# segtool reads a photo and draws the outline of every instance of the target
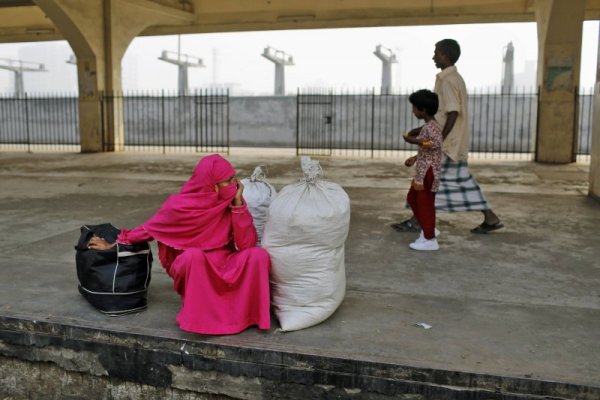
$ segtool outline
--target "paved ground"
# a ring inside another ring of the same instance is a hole
[[[199,157],[192,155],[88,154],[40,154],[0,153],[0,314],[146,334],[211,342],[435,369],[563,382],[600,388],[600,204],[587,197],[587,165],[579,164],[555,166],[520,162],[473,162],[472,169],[506,229],[487,235],[472,235],[469,230],[481,221],[481,214],[439,214],[441,252],[418,253],[407,248],[414,235],[394,232],[388,225],[409,214],[402,208],[409,181],[409,171],[396,160],[342,159],[321,159],[325,178],[342,184],[352,201],[352,219],[346,254],[348,286],[346,298],[339,310],[327,321],[315,327],[291,333],[279,332],[275,319],[271,332],[250,329],[238,335],[217,337],[194,335],[180,331],[174,320],[180,302],[158,262],[154,264],[148,312],[117,318],[106,317],[92,309],[77,292],[73,247],[81,225],[109,221],[119,227],[132,227],[144,221],[190,174]],[[228,157],[242,175],[248,175],[256,164],[269,164],[269,179],[278,189],[301,178],[299,158],[259,152],[237,152]],[[421,321],[433,326],[427,331],[414,325]]]

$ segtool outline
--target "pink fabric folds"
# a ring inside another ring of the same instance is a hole
[[[270,329],[270,290],[269,285],[270,257],[264,249],[256,247],[257,236],[252,217],[246,205],[235,207],[231,205],[237,189],[235,182],[215,190],[215,185],[230,179],[236,173],[230,163],[217,154],[202,158],[191,177],[177,194],[170,196],[156,213],[145,223],[132,230],[123,229],[117,240],[121,243],[133,243],[158,239],[159,255],[162,266],[173,280],[174,289],[181,297],[182,305],[177,317],[180,328],[187,331],[204,334],[234,334],[256,324],[260,329]]]
[[[234,252],[219,250],[205,252],[194,249],[186,250],[178,256],[167,273],[173,278],[175,290],[181,295],[182,306],[176,318],[180,328],[187,331],[205,334],[234,334],[242,331],[250,326],[257,325],[259,329],[270,329],[270,298],[269,283],[270,261],[269,255],[263,248],[253,247],[243,250]]]
[[[231,239],[231,219],[229,211],[229,206],[235,194],[224,198],[215,191],[216,184],[227,180],[235,175],[235,170],[230,163],[219,155],[215,154],[201,159],[193,174],[178,193],[170,196],[156,213],[147,221],[143,225],[145,229],[152,237],[170,247],[183,250],[191,248],[206,250],[220,248],[226,245]]]

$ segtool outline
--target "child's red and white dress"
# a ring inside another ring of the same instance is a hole
[[[443,156],[442,151],[442,145],[443,139],[439,123],[434,118],[425,124],[416,139],[422,139],[422,145],[420,145],[417,155],[416,168],[415,176],[413,180],[407,196],[407,201],[423,230],[423,237],[428,240],[435,239],[435,193],[439,190],[441,166]]]

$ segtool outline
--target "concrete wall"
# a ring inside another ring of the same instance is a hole
[[[230,97],[230,146],[235,147],[296,147],[296,96],[270,96],[266,97]]]

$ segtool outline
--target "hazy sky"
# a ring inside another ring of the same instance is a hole
[[[274,83],[274,65],[261,55],[265,46],[272,46],[293,56],[295,65],[286,67],[286,92],[295,93],[297,88],[342,88],[359,90],[381,86],[381,61],[372,54],[378,43],[396,52],[399,62],[393,69],[393,85],[404,90],[432,87],[436,70],[431,59],[435,42],[443,38],[455,38],[462,46],[462,55],[457,65],[465,79],[469,88],[498,87],[501,83],[503,50],[511,40],[515,48],[515,73],[517,86],[534,86],[537,57],[537,36],[535,23],[515,23],[511,24],[480,24],[431,26],[249,32],[181,35],[181,52],[204,59],[205,68],[192,68],[189,72],[190,88],[202,88],[210,86],[231,86],[233,94],[272,94]],[[177,51],[178,40],[176,36],[140,37],[132,42],[123,59],[123,89],[128,90],[177,90],[177,68],[158,59],[162,50]],[[25,74],[26,90],[32,92],[63,92],[74,91],[77,85],[75,67],[65,63],[71,52],[67,42],[0,44],[0,58],[17,58],[45,63],[50,72]],[[592,87],[595,79],[598,34],[598,21],[584,23],[581,81],[581,87]],[[0,92],[12,92],[12,82],[9,71],[0,70]]]
[[[274,67],[271,62],[260,56],[265,46],[269,45],[293,55],[295,66],[286,67],[286,89],[293,92],[298,87],[324,87],[362,89],[381,86],[381,62],[373,53],[378,43],[396,52],[399,63],[393,67],[393,86],[409,89],[432,86],[436,69],[431,59],[435,42],[445,37],[457,38],[464,52],[458,64],[470,87],[491,86],[499,85],[501,79],[503,48],[511,40],[515,46],[515,74],[523,71],[526,60],[536,63],[537,45],[535,24],[492,24],[486,25],[460,25],[289,31],[230,33],[182,36],[182,51],[203,58],[207,68],[190,70],[190,86],[203,86],[213,82],[214,61],[213,48],[217,48],[217,83],[238,83],[241,90],[259,93],[273,93]],[[124,68],[128,70],[132,64],[138,72],[137,84],[149,82],[156,88],[168,82],[167,87],[176,87],[176,67],[166,64],[157,66],[160,75],[166,78],[152,81],[153,70],[143,69],[143,65],[156,64],[149,49],[153,46],[171,50],[177,50],[177,35],[159,38],[138,38],[133,42],[124,58]],[[126,81],[131,77],[125,72]]]

